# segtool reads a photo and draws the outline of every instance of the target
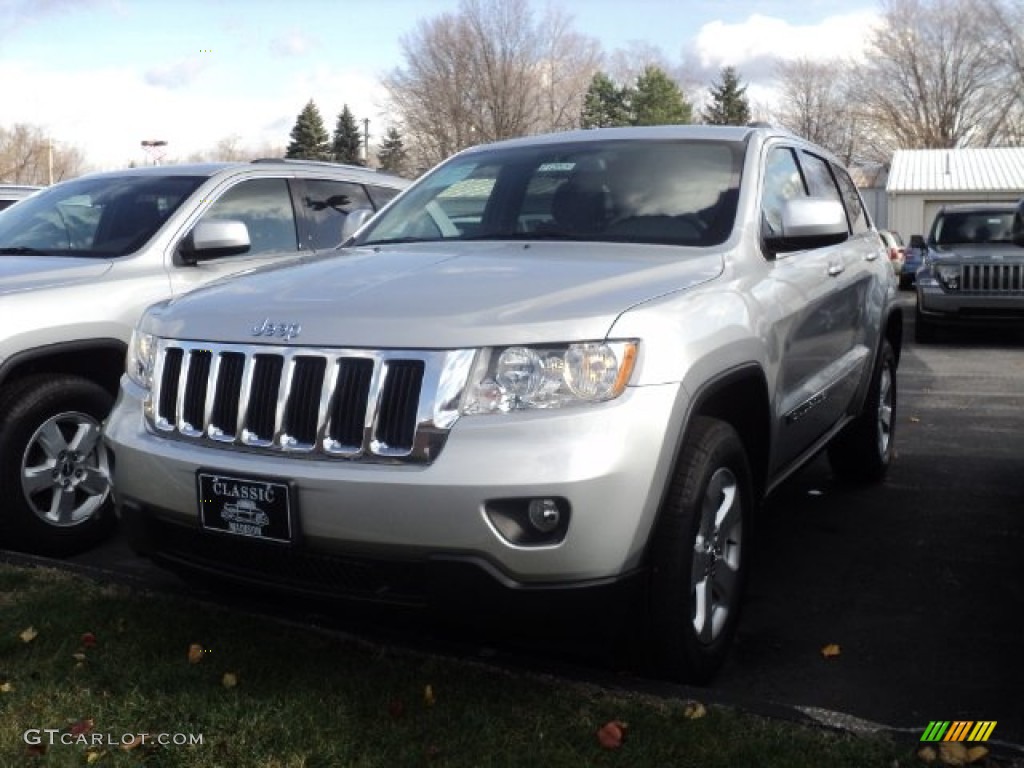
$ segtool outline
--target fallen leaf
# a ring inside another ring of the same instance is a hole
[[[120,746],[121,750],[127,752],[132,751],[142,745],[144,741],[141,734],[134,734],[129,741],[124,741],[123,738]]]
[[[93,719],[89,718],[83,718],[71,725],[70,730],[71,735],[76,737],[81,735],[90,733],[93,729],[94,725]]]
[[[602,748],[611,750],[620,748],[624,742],[627,726],[623,721],[613,720],[602,726],[597,732],[597,738],[599,743]]]
[[[98,762],[106,753],[103,751],[99,751],[91,750],[86,753],[87,760],[87,764],[92,764]]]
[[[435,695],[432,686],[429,684],[427,684],[424,689],[424,701],[427,706],[433,706],[435,703]]]
[[[202,645],[198,643],[193,643],[189,645],[188,652],[188,660],[190,664],[198,664],[202,658],[204,650]]]
[[[28,643],[32,641],[37,637],[38,633],[31,625],[25,629],[19,634],[20,639],[25,643]]]
[[[936,750],[930,746],[925,746],[916,751],[917,757],[923,762],[927,764],[931,764],[935,762],[938,756]]]
[[[86,654],[79,652],[71,654],[73,659],[79,662],[84,662],[86,659]]]
[[[912,423],[917,423],[921,422],[919,417],[911,416],[908,420]]]
[[[988,748],[979,745],[968,748],[967,753],[967,763],[972,764],[977,762],[988,756],[989,752]]]
[[[825,658],[830,658],[839,656],[841,652],[840,646],[834,643],[830,643],[821,648],[821,655]]]
[[[404,702],[400,699],[392,699],[388,705],[388,712],[392,719],[399,719],[404,715],[405,709]]]
[[[95,647],[97,641],[94,633],[90,632],[86,632],[81,635],[80,639],[81,645],[85,648],[90,648]]]
[[[943,742],[939,745],[938,756],[943,765],[952,766],[963,766],[967,764],[968,760],[968,750],[962,743],[956,742]]]
[[[0,684],[0,692],[4,693],[8,693],[13,692],[14,688],[13,684],[9,681],[5,681],[4,683]]]
[[[224,672],[222,679],[222,683],[223,687],[230,689],[236,687],[238,683],[238,679],[236,674],[231,672]]]
[[[684,707],[683,712],[683,716],[688,719],[698,719],[704,717],[707,713],[706,707],[701,702],[695,701],[688,701]]]

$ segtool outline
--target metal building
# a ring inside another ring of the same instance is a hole
[[[887,182],[889,228],[900,233],[906,243],[913,234],[927,234],[936,212],[945,204],[999,201],[1015,202],[1024,196],[1024,148],[978,148],[927,150],[898,150],[894,154]]]

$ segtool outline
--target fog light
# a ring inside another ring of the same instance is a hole
[[[528,517],[531,525],[538,531],[542,533],[549,533],[557,528],[561,519],[561,515],[557,505],[553,499],[547,498],[543,499],[533,499],[529,502],[528,511]]]
[[[568,531],[571,513],[568,501],[560,497],[542,497],[538,498],[517,498],[488,500],[483,507],[487,521],[496,534],[512,545],[526,547],[539,547],[556,545],[563,541]]]

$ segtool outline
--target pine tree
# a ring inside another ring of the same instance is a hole
[[[688,124],[692,122],[692,108],[677,84],[660,68],[652,65],[647,67],[637,80],[632,100],[632,124],[637,125]]]
[[[741,126],[750,123],[750,111],[746,93],[746,85],[741,87],[737,71],[732,67],[726,67],[722,70],[720,82],[712,86],[710,91],[711,99],[704,111],[702,116],[705,123],[712,125],[734,125]]]
[[[362,155],[362,136],[355,119],[346,103],[337,118],[331,147],[332,151],[332,156],[335,162],[357,165],[366,165]]]
[[[629,89],[617,87],[611,79],[603,72],[597,72],[593,77],[585,95],[584,104],[581,115],[581,128],[594,128],[629,125]]]
[[[377,154],[377,158],[380,165],[380,169],[392,173],[402,175],[406,173],[408,158],[400,132],[393,126],[388,129]]]
[[[300,113],[290,134],[291,140],[286,151],[286,157],[291,158],[317,160],[330,160],[330,153],[329,136],[325,127],[320,113],[312,98]]]

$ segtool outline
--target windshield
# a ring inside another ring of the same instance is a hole
[[[35,254],[104,257],[120,256],[137,250],[151,238],[163,223],[207,177],[201,176],[108,176],[79,179],[62,183],[38,193],[5,211],[0,218],[0,254]]]
[[[735,217],[744,144],[718,141],[616,141],[565,143],[476,151],[453,158],[423,178],[411,191],[374,221],[357,237],[356,245],[427,241],[523,239],[566,239],[599,242],[628,242],[702,246],[719,244],[729,237]]]
[[[994,243],[1011,241],[1014,211],[999,211],[948,212],[939,217],[936,221],[932,238],[937,245]]]

